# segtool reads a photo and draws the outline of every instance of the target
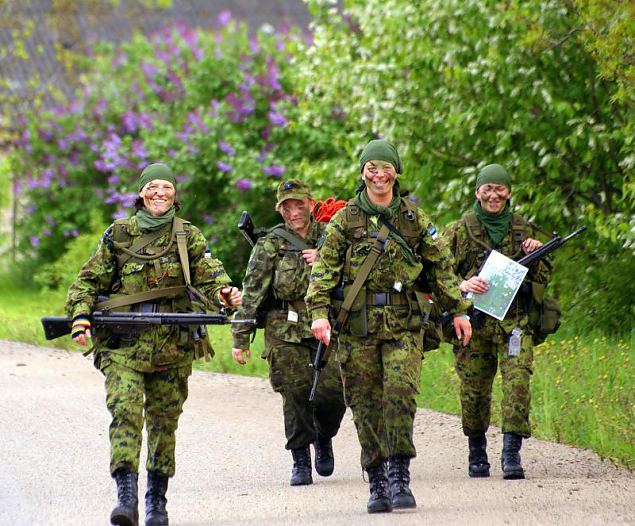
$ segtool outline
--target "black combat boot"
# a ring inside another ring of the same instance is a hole
[[[409,466],[410,462],[410,458],[401,456],[393,456],[389,458],[388,476],[390,487],[392,505],[393,509],[397,509],[416,508],[416,501],[409,487],[410,479]]]
[[[113,473],[117,486],[117,492],[118,504],[112,511],[110,520],[112,525],[123,526],[138,526],[138,474],[126,468],[119,468]]]
[[[318,474],[325,477],[330,476],[334,470],[334,458],[331,438],[325,438],[318,436],[314,444],[315,450],[315,468]]]
[[[503,438],[503,447],[501,461],[504,479],[525,479],[524,471],[521,464],[521,460],[519,452],[522,445],[522,436],[516,433],[506,432]]]
[[[369,479],[370,491],[370,495],[367,506],[368,513],[392,512],[392,505],[388,488],[388,481],[385,464],[383,463],[378,466],[367,469]]]
[[[145,522],[145,526],[168,526],[169,522],[166,507],[167,502],[166,495],[168,484],[168,477],[163,475],[157,471],[148,471],[148,476],[147,491],[145,497],[145,511],[146,515]]]
[[[290,482],[290,486],[305,485],[309,485],[313,483],[312,476],[311,457],[309,445],[308,447],[291,450],[294,462]]]
[[[489,464],[486,450],[487,444],[486,435],[482,435],[468,438],[469,450],[469,469],[468,467],[469,476],[475,478],[490,477],[490,464]]]

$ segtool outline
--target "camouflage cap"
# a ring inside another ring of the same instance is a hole
[[[311,199],[311,196],[309,187],[298,179],[290,179],[280,182],[277,191],[277,198],[276,209],[286,200],[293,199],[303,200],[305,198]]]

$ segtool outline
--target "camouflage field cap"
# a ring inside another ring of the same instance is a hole
[[[311,198],[310,189],[306,184],[297,179],[289,179],[280,183],[277,190],[277,198],[276,209],[286,200],[293,199],[303,200],[305,198]]]

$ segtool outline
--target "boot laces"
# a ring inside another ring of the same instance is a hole
[[[131,473],[120,473],[117,478],[118,495],[120,502],[128,502],[134,500],[136,496],[135,497],[133,474]]]

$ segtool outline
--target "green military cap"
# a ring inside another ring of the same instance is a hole
[[[490,164],[481,169],[477,176],[476,183],[476,189],[485,184],[499,184],[507,187],[510,192],[511,190],[511,177],[504,167],[498,164]]]
[[[176,180],[171,169],[166,164],[160,163],[154,163],[146,166],[140,175],[137,181],[138,191],[141,191],[146,184],[154,180],[162,180],[169,181],[176,188]]]
[[[368,161],[379,160],[392,164],[398,174],[402,174],[402,168],[400,158],[397,150],[394,144],[386,140],[381,139],[377,140],[371,140],[364,148],[360,156],[360,172],[362,172],[365,165]]]
[[[280,182],[277,191],[277,200],[276,209],[286,200],[293,199],[303,200],[305,198],[311,198],[310,190],[309,187],[298,179],[290,179]]]

